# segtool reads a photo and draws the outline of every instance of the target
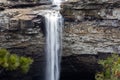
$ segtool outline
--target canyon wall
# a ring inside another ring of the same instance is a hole
[[[68,0],[68,2],[63,3],[61,6],[61,13],[63,16],[65,25],[63,29],[63,56],[64,56],[62,60],[62,73],[63,78],[66,75],[73,76],[74,73],[83,74],[82,77],[88,75],[89,77],[91,73],[93,77],[93,79],[95,74],[99,67],[96,60],[106,57],[106,53],[120,53],[120,1],[118,0]],[[9,3],[4,2],[0,2],[0,48],[6,48],[10,51],[19,55],[29,56],[33,58],[34,62],[29,73],[24,77],[22,77],[22,80],[30,80],[34,79],[39,80],[40,77],[44,75],[45,74],[40,74],[45,72],[43,68],[44,68],[45,60],[45,53],[44,49],[45,43],[45,24],[44,17],[42,16],[42,10],[49,9],[51,9],[51,5],[47,5],[45,4],[49,4],[44,2],[39,4],[27,3],[20,3],[14,2],[17,4],[10,3],[7,5]],[[3,78],[3,80],[7,80],[8,76]],[[98,54],[101,53],[104,55],[95,55]],[[34,6],[29,6],[32,4]],[[38,13],[41,14],[41,15],[38,15]],[[23,6],[25,7],[21,7],[21,5]]]
[[[119,0],[68,0],[68,2],[66,2],[61,5],[62,9],[61,10],[61,14],[63,15],[65,22],[65,26],[63,29],[63,55],[65,56],[77,54],[88,54],[107,53],[120,53],[120,11],[120,7]],[[8,48],[17,47],[26,47],[31,44],[34,45],[40,45],[42,50],[44,48],[42,48],[45,43],[44,44],[45,29],[44,18],[41,16],[36,15],[38,14],[32,13],[34,12],[46,9],[50,8],[49,7],[49,5],[40,5],[40,6],[29,8],[7,9],[5,11],[1,11],[0,14],[0,47]]]
[[[64,3],[62,6],[63,8],[61,12],[65,18],[65,22],[64,35],[63,39],[64,43],[63,42],[64,47],[65,55],[80,54],[90,54],[107,53],[120,53],[120,7],[119,0],[70,0],[69,3]]]

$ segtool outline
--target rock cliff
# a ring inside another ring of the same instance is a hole
[[[63,15],[65,22],[65,26],[63,29],[63,54],[64,56],[76,54],[88,54],[107,53],[120,53],[120,27],[120,16],[119,12],[120,14],[119,6],[120,8],[119,0],[74,0],[70,0],[60,6],[62,7],[61,11],[62,16]],[[6,9],[5,10],[0,12],[0,38],[0,47],[14,47],[18,44],[21,44],[22,47],[22,42],[27,42],[31,44],[37,44],[39,43],[44,44],[44,40],[43,33],[45,36],[45,29],[44,18],[41,16],[36,14],[39,12],[42,13],[42,10],[46,9],[50,9],[50,5],[43,5],[29,8],[29,6],[30,5],[26,5],[28,6],[28,8]],[[27,3],[27,4],[31,4],[32,3]],[[2,2],[5,3],[5,2],[6,1]]]
[[[61,65],[62,63],[62,73],[66,73],[68,77],[70,72],[72,74],[76,73],[75,75],[84,73],[84,77],[86,74],[90,75],[91,73],[92,77],[93,78],[89,80],[93,80],[95,73],[99,68],[97,62],[97,61],[102,53],[102,59],[106,54],[107,53],[120,53],[120,1],[118,0],[68,0],[68,1],[62,4],[61,7],[61,13],[63,16],[65,25],[63,29],[63,59]],[[5,0],[2,0],[5,2],[0,2],[0,48],[6,48],[12,52],[16,53],[20,55],[30,56],[34,58],[35,59],[35,63],[34,63],[30,72],[28,75],[34,75],[29,77],[29,79],[24,79],[26,80],[30,80],[34,79],[39,80],[38,77],[43,75],[44,74],[40,75],[38,73],[44,72],[42,67],[44,67],[40,65],[45,64],[45,60],[41,57],[45,56],[44,50],[45,42],[45,27],[44,18],[45,17],[41,16],[44,9],[51,9],[51,6],[49,2],[46,3],[42,0],[43,2],[39,4],[28,2],[23,3],[19,3],[15,2],[16,4],[9,3],[9,7],[7,4]],[[20,7],[20,5],[24,5],[24,7]],[[66,75],[62,75],[63,77]]]
[[[63,42],[64,47],[65,55],[80,54],[89,54],[106,53],[120,53],[120,21],[119,16],[120,18],[120,12],[119,8],[120,8],[119,0],[72,0],[70,1],[67,2],[69,3],[65,3],[61,6],[63,7],[61,11],[65,19],[65,22],[64,35],[63,39],[64,43]]]

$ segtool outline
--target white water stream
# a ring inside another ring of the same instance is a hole
[[[61,33],[62,29],[62,18],[59,12],[60,11],[51,11],[51,13],[45,15],[46,21],[47,35],[46,40],[47,44],[46,48],[47,52],[46,50],[47,54],[47,68],[46,77],[47,79],[45,80],[59,80],[60,70],[60,60],[61,52],[60,54],[61,50],[60,52],[61,48],[61,35],[62,31]]]
[[[53,10],[48,10],[48,12],[43,16],[45,16],[46,28],[46,34],[47,32],[46,37],[46,50],[47,56],[46,54],[47,58],[46,56],[47,61],[46,68],[46,80],[59,80],[60,74],[60,63],[61,59],[60,61],[61,57],[61,46],[62,38],[61,40],[62,36],[61,38],[62,34],[63,20],[63,19],[59,11],[60,10],[56,10],[52,9]],[[61,1],[62,0],[52,0],[52,4],[57,6],[59,9]]]

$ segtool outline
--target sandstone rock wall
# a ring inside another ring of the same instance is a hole
[[[18,49],[23,50],[23,53],[27,53],[26,50],[26,48],[32,47],[34,48],[29,51],[32,52],[28,54],[30,54],[35,51],[36,52],[38,51],[39,53],[43,53],[44,47],[44,41],[45,41],[43,36],[44,36],[43,32],[43,28],[40,27],[44,27],[44,20],[42,16],[38,16],[30,13],[31,11],[31,9],[9,9],[11,10],[7,10],[0,12],[0,48],[5,48],[12,49],[14,52],[14,49]],[[40,47],[40,52],[34,47],[36,46]],[[16,51],[15,53],[17,53]]]
[[[68,0],[67,2],[62,4],[61,14],[63,15],[65,22],[65,26],[63,30],[63,55],[67,55],[80,54],[88,54],[107,53],[120,53],[120,1],[118,0]],[[1,11],[0,14],[0,47],[9,48],[16,48],[26,47],[31,45],[35,46],[36,45],[40,45],[41,49],[43,49],[45,39],[44,41],[43,33],[45,36],[44,19],[44,18],[35,14],[31,14],[31,12],[36,11],[42,9],[42,10],[47,9],[45,8],[50,9],[49,5],[44,6],[43,4],[43,6],[28,8],[20,9],[6,9],[5,11]],[[26,43],[28,44],[23,44]]]
[[[67,2],[69,3],[64,3],[62,6],[63,8],[61,12],[63,15],[65,19],[64,38],[63,36],[64,53],[65,55],[80,54],[89,54],[106,53],[120,53],[120,5],[119,0],[71,0]]]
[[[91,56],[92,53],[93,54],[102,53],[102,60],[105,56],[106,57],[104,53],[120,53],[120,5],[119,0],[70,0],[62,5],[61,4],[62,9],[61,10],[61,14],[63,15],[65,22],[65,26],[63,29],[63,57],[64,55],[62,62],[62,73],[67,75],[75,72],[79,72],[84,75],[85,75],[86,78],[86,70],[89,76],[91,73],[93,77],[98,68],[97,60],[98,60],[100,55],[95,55]],[[6,9],[5,11],[1,11],[0,14],[0,48],[6,48],[12,52],[20,55],[29,56],[33,58],[34,58],[34,62],[32,66],[31,70],[29,74],[29,79],[24,79],[26,80],[35,79],[44,75],[40,73],[45,72],[43,68],[44,68],[45,60],[44,45],[45,47],[45,39],[44,34],[45,36],[45,31],[44,18],[35,14],[31,14],[31,12],[39,12],[40,9],[44,10],[45,9],[50,9],[50,5],[45,5],[43,6],[38,6],[33,8],[28,8],[20,9],[22,8],[16,9]],[[79,55],[81,54],[90,54],[90,55],[84,56],[86,55]],[[8,78],[9,77],[4,77],[7,78],[6,80],[8,80]],[[85,72],[84,74],[82,73]]]

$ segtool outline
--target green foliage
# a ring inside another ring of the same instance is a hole
[[[0,57],[4,57],[4,56],[9,54],[9,52],[5,49],[0,49]]]
[[[104,69],[103,68],[103,72],[101,72],[97,73],[95,77],[96,79],[97,80],[120,80],[120,59],[119,55],[115,54],[111,55],[113,56],[106,58],[108,59],[103,60],[99,60],[98,63],[102,65]]]
[[[10,70],[14,70],[18,68],[20,65],[19,61],[19,57],[15,54],[11,54],[13,55],[10,55],[8,61],[9,65],[8,69]]]
[[[25,73],[29,70],[30,67],[28,66],[34,61],[30,58],[22,57],[20,57],[20,66],[21,64],[20,68],[24,74]]]
[[[29,69],[31,64],[33,63],[33,60],[31,58],[27,57],[21,57],[15,54],[11,54],[5,49],[0,49],[0,66],[5,69],[8,70],[12,70],[10,71],[15,70],[20,70],[24,73],[28,72]]]

